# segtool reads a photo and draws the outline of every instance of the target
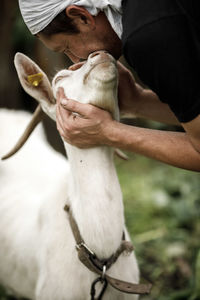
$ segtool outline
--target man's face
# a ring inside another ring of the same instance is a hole
[[[39,39],[43,42],[46,47],[53,51],[64,53],[75,63],[79,62],[81,60],[86,60],[89,54],[95,51],[102,50],[106,50],[117,59],[121,56],[121,41],[111,27],[106,18],[101,16],[101,19],[97,26],[92,30],[85,30],[86,27],[80,28],[80,33],[71,34],[61,33],[55,34],[47,37],[41,34],[38,35]]]

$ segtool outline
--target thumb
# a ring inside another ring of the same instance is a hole
[[[61,98],[61,104],[63,108],[67,109],[67,110],[78,114],[84,117],[87,117],[91,111],[93,106],[89,104],[84,104],[74,100],[70,99]]]
[[[66,96],[64,92],[64,89],[61,87],[59,87],[59,88],[56,95],[57,101],[60,105],[61,101],[62,100],[67,100],[68,98]]]
[[[84,104],[74,100],[70,99],[67,98],[64,92],[64,90],[63,88],[59,88],[57,95],[58,101],[64,109],[68,110],[68,111],[76,113],[82,116],[83,117],[87,117],[91,114],[94,109],[94,106],[90,104]]]

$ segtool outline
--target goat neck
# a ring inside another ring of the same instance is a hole
[[[101,258],[107,258],[115,252],[119,246],[121,242],[124,226],[123,208],[121,191],[113,160],[113,149],[106,146],[95,147],[90,149],[79,149],[64,142],[71,167],[71,192],[70,203],[72,211],[80,230],[82,237],[87,245]],[[60,82],[59,86],[64,88],[65,93],[69,99],[77,99],[83,103],[90,103],[110,111],[114,118],[118,118],[117,91],[117,73],[116,64],[113,58],[108,54],[104,52],[97,52],[90,55],[86,63],[72,75],[66,72],[58,74],[53,82]],[[73,81],[70,86],[66,84],[68,78],[69,83],[69,75],[73,76]]]
[[[65,143],[65,145],[68,155],[71,168],[71,180],[70,184],[71,188],[71,195],[69,200],[72,211],[78,225],[82,237],[87,245],[101,258],[107,258],[115,252],[121,243],[124,222],[123,213],[123,209],[121,191],[113,160],[113,150],[110,148],[105,146],[97,147],[90,149],[79,149]]]

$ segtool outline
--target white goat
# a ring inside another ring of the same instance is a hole
[[[27,144],[25,149],[8,161],[2,162],[0,168],[1,177],[0,190],[0,283],[9,288],[17,295],[36,300],[82,300],[90,299],[90,290],[92,282],[99,276],[87,269],[79,260],[75,248],[76,242],[70,226],[67,214],[63,209],[64,205],[68,204],[85,243],[96,255],[100,259],[107,259],[117,251],[122,241],[122,235],[124,231],[126,240],[130,240],[125,225],[121,191],[113,161],[113,150],[106,146],[96,147],[89,149],[79,149],[64,142],[68,156],[69,162],[53,151],[44,143],[33,143]],[[34,74],[42,72],[38,66],[23,54],[16,54],[15,63],[21,84],[27,92],[40,102],[42,108],[52,119],[56,118],[54,98],[58,87],[63,87],[66,95],[70,98],[77,99],[83,103],[87,102],[109,110],[116,119],[118,115],[117,96],[117,72],[115,60],[105,52],[98,52],[90,55],[87,61],[81,68],[74,71],[70,70],[63,70],[56,75],[51,86],[45,74],[41,82],[37,81],[32,84],[27,78]],[[106,273],[111,276],[122,280],[137,283],[139,279],[139,273],[135,257],[133,253],[129,256],[122,254]],[[102,299],[112,300],[138,299],[137,295],[124,294],[109,285]]]

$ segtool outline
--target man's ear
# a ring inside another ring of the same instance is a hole
[[[17,53],[14,58],[14,62],[20,82],[25,91],[35,99],[39,102],[46,102],[49,104],[55,104],[55,101],[52,90],[51,85],[45,73],[29,58],[23,54],[21,53]]]
[[[75,25],[77,26],[79,30],[81,29],[80,26],[85,25],[89,26],[91,30],[95,28],[95,20],[93,16],[88,12],[88,10],[82,7],[74,5],[71,5],[66,8],[66,15],[73,20]]]

